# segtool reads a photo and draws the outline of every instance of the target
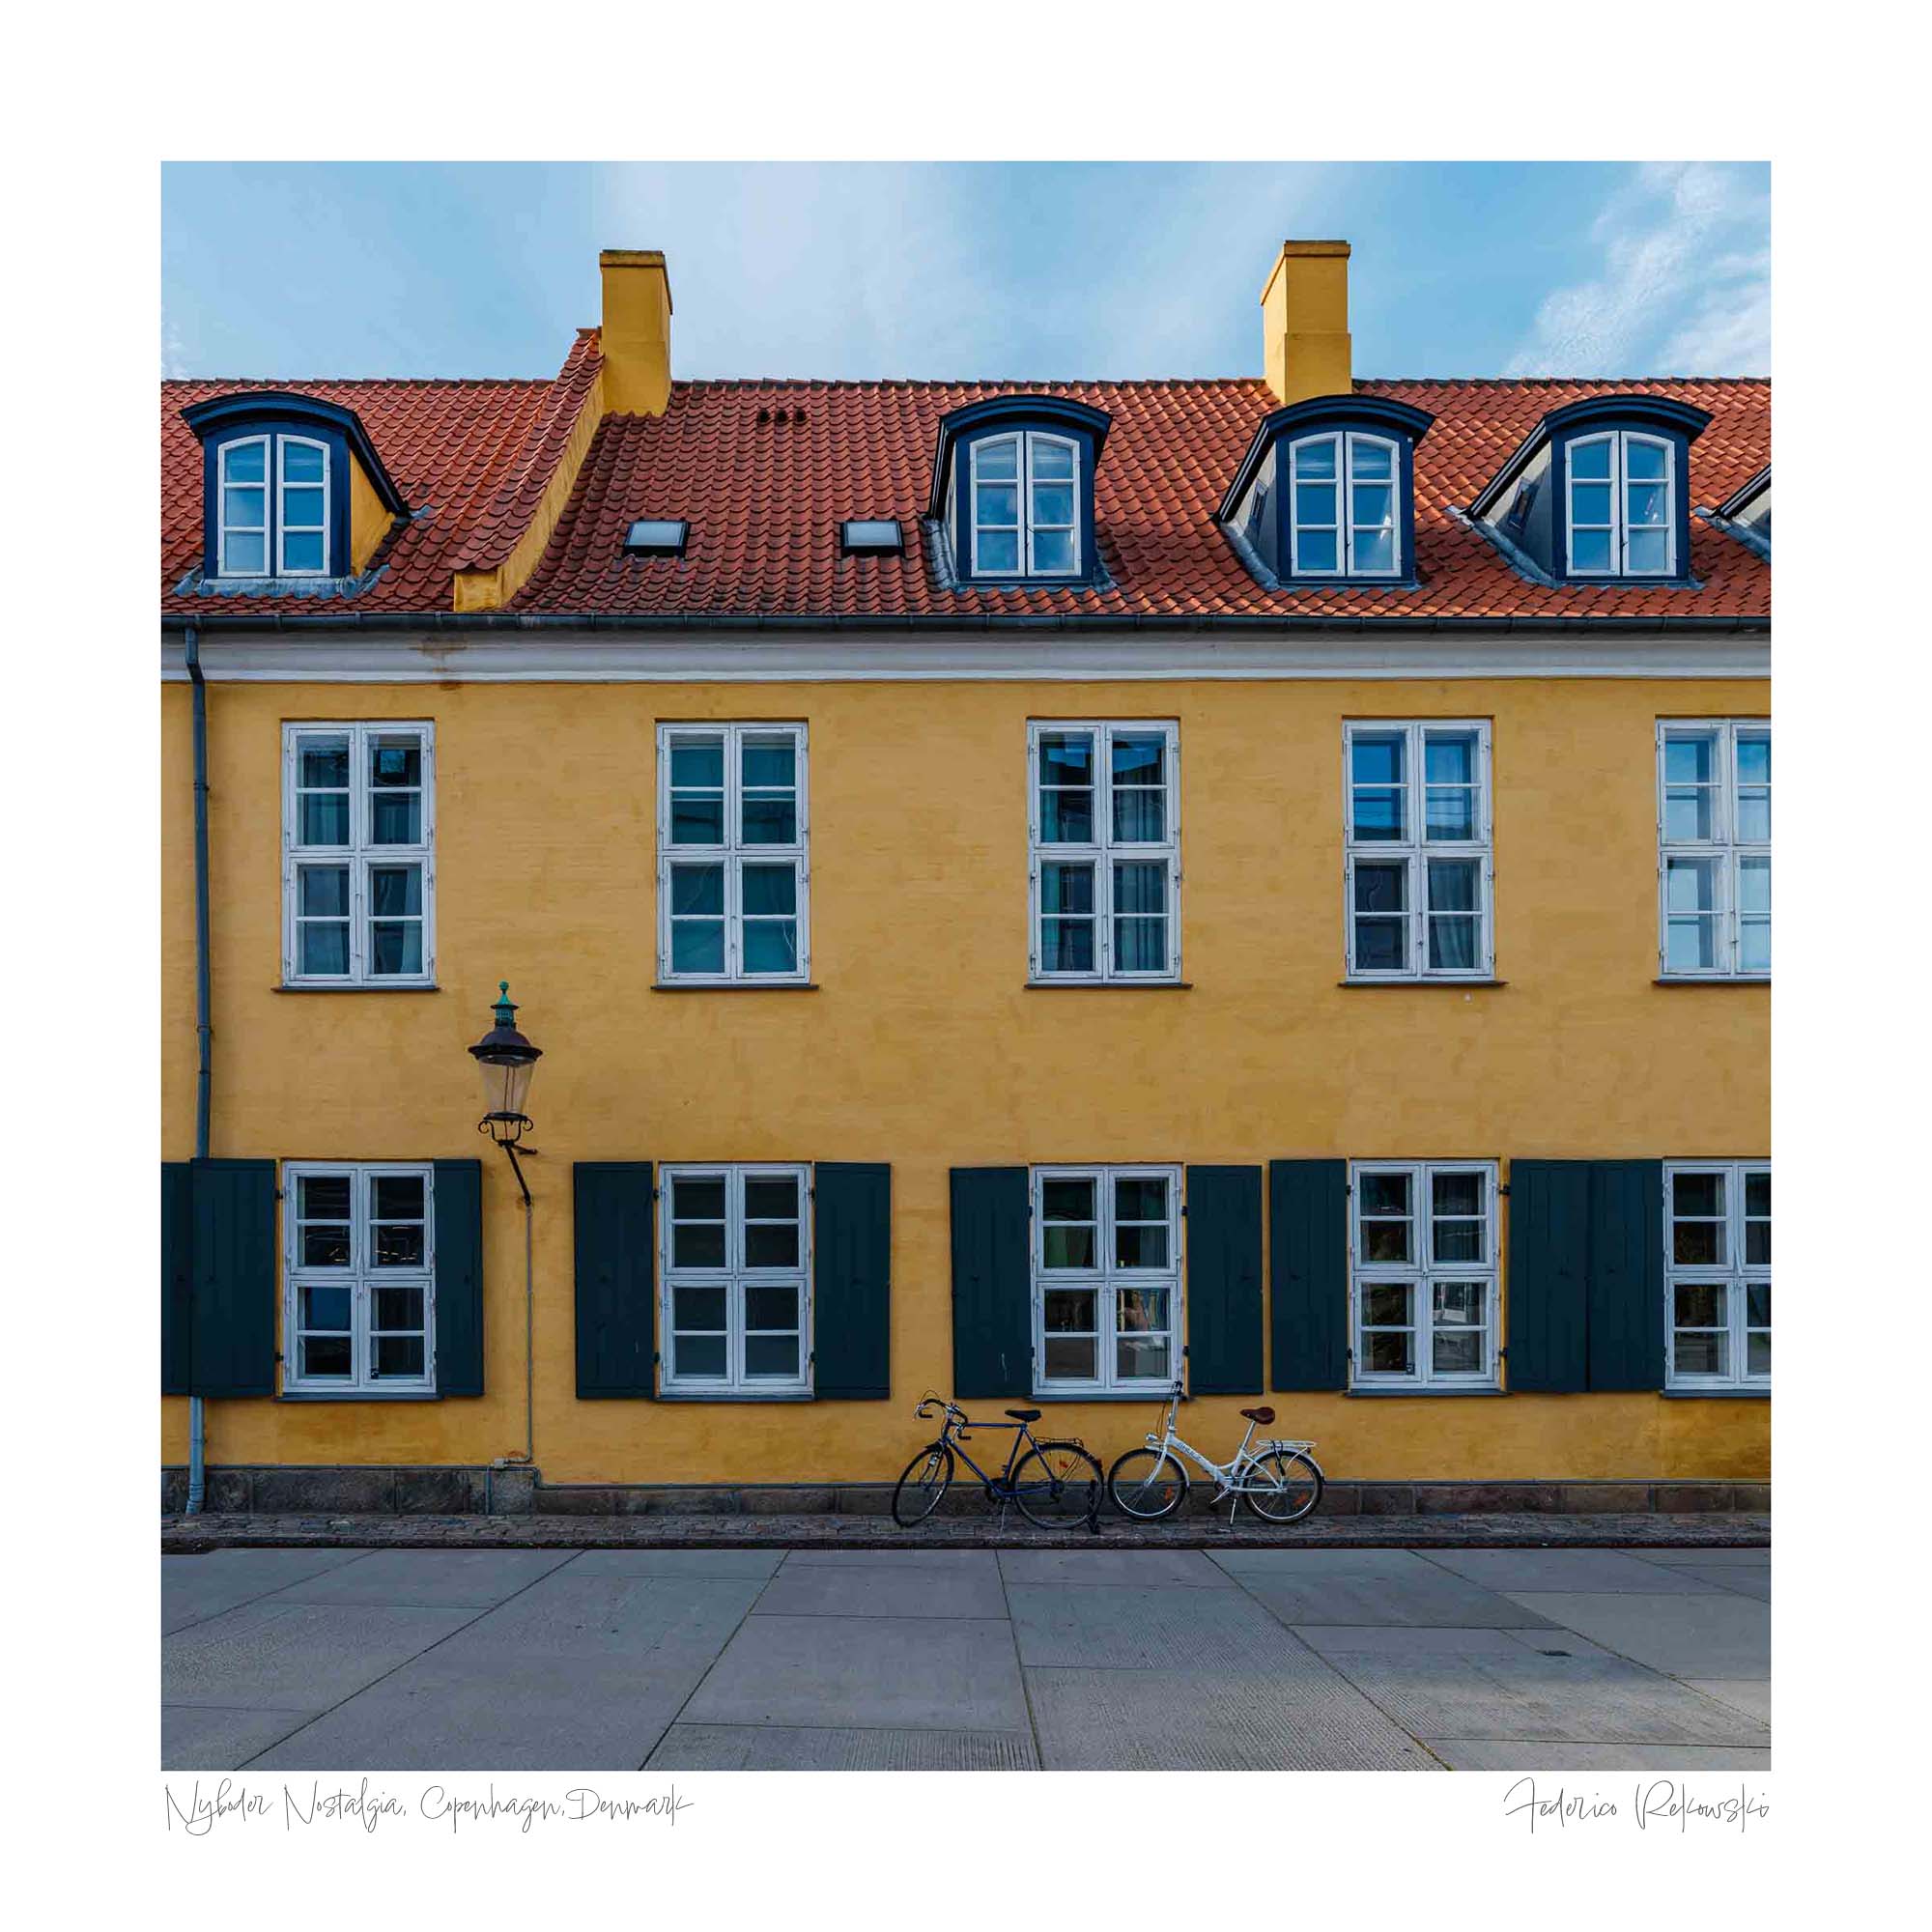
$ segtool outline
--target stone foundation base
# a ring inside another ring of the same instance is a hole
[[[205,1509],[222,1515],[324,1514],[623,1516],[649,1515],[889,1515],[891,1484],[722,1485],[544,1485],[540,1471],[526,1467],[430,1466],[212,1466],[207,1473]],[[1769,1483],[1516,1481],[1512,1482],[1329,1483],[1321,1510],[1330,1516],[1769,1512]],[[186,1503],[187,1470],[177,1465],[161,1469],[161,1514],[179,1516]],[[986,1500],[978,1486],[955,1482],[939,1513],[965,1516],[983,1512]],[[1189,1492],[1188,1513],[1206,1512],[1209,1492],[1200,1483]]]

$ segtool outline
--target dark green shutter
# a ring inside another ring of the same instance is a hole
[[[1032,1393],[1032,1317],[1029,1253],[1029,1175],[1025,1167],[953,1168],[951,1173],[953,1331],[953,1396],[960,1399],[1024,1397]]]
[[[1592,1391],[1656,1391],[1664,1382],[1664,1244],[1662,1161],[1619,1160],[1591,1163],[1589,1260],[1587,1304],[1588,1385]]]
[[[813,1170],[813,1389],[820,1399],[884,1400],[890,1396],[891,1166],[868,1163],[818,1163]]]
[[[1269,1167],[1270,1287],[1272,1305],[1271,1387],[1286,1391],[1335,1391],[1347,1387],[1349,1315],[1347,1163],[1336,1159],[1273,1160]]]
[[[213,1399],[274,1395],[277,1286],[275,1162],[265,1160],[213,1159],[192,1162],[190,1392]]]
[[[435,1287],[435,1378],[438,1393],[447,1397],[480,1397],[484,1391],[484,1359],[482,1268],[482,1165],[477,1158],[434,1161]]]
[[[1588,1296],[1592,1162],[1565,1160],[1512,1160],[1509,1175],[1509,1269],[1507,1285],[1507,1385],[1512,1391],[1577,1392],[1586,1387],[1588,1359]]]
[[[186,1161],[161,1163],[161,1393],[176,1396],[191,1394],[190,1330],[192,1318],[191,1166]]]
[[[1186,1169],[1186,1309],[1188,1385],[1194,1394],[1258,1394],[1263,1390],[1262,1175],[1259,1167],[1193,1166]]]
[[[576,1162],[574,1176],[577,1395],[582,1399],[655,1397],[655,1255],[652,1166],[651,1162]]]

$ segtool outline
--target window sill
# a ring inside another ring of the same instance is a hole
[[[1657,976],[1652,984],[1662,987],[1697,987],[1712,986],[1724,987],[1742,985],[1768,987],[1771,983],[1771,975],[1713,975]]]
[[[1664,1389],[1659,1392],[1664,1400],[1728,1400],[1770,1401],[1772,1392],[1769,1388],[1704,1388],[1682,1387]]]
[[[1022,990],[1098,990],[1121,991],[1159,990],[1192,990],[1194,983],[1183,980],[1125,980],[1030,979],[1023,983]]]
[[[1504,1397],[1508,1392],[1499,1386],[1452,1387],[1448,1386],[1386,1387],[1378,1386],[1350,1386],[1343,1392],[1349,1399],[1445,1399]]]
[[[309,983],[284,981],[271,986],[271,992],[291,994],[338,994],[438,993],[443,989],[432,982],[408,982],[393,984],[377,982]]]
[[[284,1391],[273,1399],[285,1403],[369,1403],[373,1402],[405,1403],[436,1402],[443,1399],[437,1390],[384,1391],[365,1390],[340,1391],[297,1389]]]
[[[1166,1403],[1178,1392],[1171,1386],[1159,1386],[1143,1391],[1111,1390],[1072,1391],[1061,1389],[1036,1391],[1028,1400],[1040,1403],[1061,1404],[1095,1403],[1108,1404],[1128,1404]]]
[[[662,1402],[676,1404],[790,1404],[809,1403],[815,1400],[814,1391],[808,1389],[789,1391],[755,1392],[751,1391],[662,1389],[657,1399]]]
[[[1406,989],[1444,989],[1483,987],[1499,989],[1511,983],[1499,978],[1471,976],[1466,977],[1430,976],[1402,978],[1346,978],[1336,983],[1338,987],[1348,989],[1383,988]]]
[[[757,980],[717,981],[696,980],[655,980],[648,990],[664,993],[753,993],[813,991],[821,989],[818,982],[787,980],[761,981]]]

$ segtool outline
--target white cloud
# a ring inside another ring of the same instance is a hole
[[[1541,304],[1530,331],[1507,365],[1506,375],[1615,376],[1641,373],[1694,375],[1768,373],[1770,347],[1769,198],[1742,169],[1704,163],[1645,164],[1608,200],[1592,226],[1592,241],[1602,251],[1601,269],[1591,278],[1553,290]]]
[[[161,317],[160,370],[162,380],[181,380],[188,375],[185,345],[180,330],[170,318],[164,302]]]

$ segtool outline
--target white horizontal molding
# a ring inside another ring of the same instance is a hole
[[[1772,671],[1768,633],[1637,632],[1537,634],[1507,631],[1276,633],[1089,631],[1042,633],[787,631],[778,635],[697,630],[626,633],[549,627],[539,631],[317,633],[202,631],[198,655],[207,676],[228,682],[385,683],[505,682],[663,683],[1357,679],[1434,678],[1764,678]],[[186,679],[182,634],[162,633],[162,678]]]

